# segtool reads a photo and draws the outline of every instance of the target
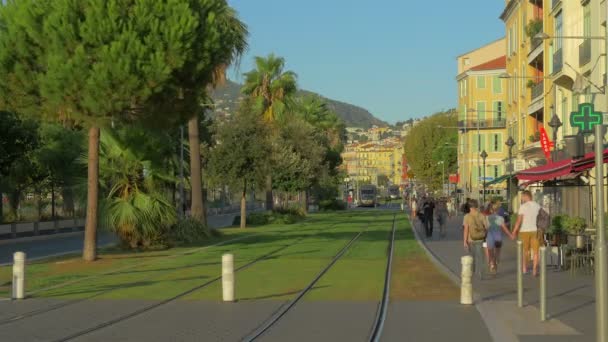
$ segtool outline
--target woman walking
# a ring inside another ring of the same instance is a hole
[[[414,223],[415,225],[414,220],[416,217],[417,210],[418,206],[416,197],[415,196],[411,198],[410,206],[411,210],[410,221],[411,221],[413,225]]]
[[[505,218],[498,213],[501,206],[500,201],[493,201],[488,208],[488,231],[486,239],[486,255],[490,272],[495,275],[497,271],[497,266],[499,261],[503,238],[503,231],[509,238],[514,239],[505,222]]]
[[[447,205],[446,199],[441,199],[437,204],[437,209],[436,214],[439,225],[440,234],[440,238],[444,238],[446,236],[445,227],[447,222],[447,218],[449,213]]]

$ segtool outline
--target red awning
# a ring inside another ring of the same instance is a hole
[[[563,160],[532,168],[518,172],[516,176],[521,181],[543,181],[550,180],[569,174],[574,171],[573,168],[573,164],[571,159]]]
[[[581,159],[575,160],[573,163],[573,167],[574,171],[581,172],[595,167],[595,152],[589,152]],[[603,153],[603,159],[604,163],[608,163],[608,149],[606,149]]]

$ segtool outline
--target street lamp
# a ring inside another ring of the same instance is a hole
[[[508,139],[505,143],[509,150],[509,176],[507,189],[508,211],[511,215],[512,207],[511,190],[511,186],[513,174],[513,167],[512,150],[516,143],[515,142],[514,140],[510,135]]]
[[[442,186],[442,192],[445,197],[445,163],[444,161],[440,161],[436,164],[438,165],[442,165],[442,176],[441,180]]]
[[[480,156],[483,160],[483,205],[485,205],[486,201],[486,159],[488,156],[487,151],[486,153],[485,149],[481,152]]]
[[[552,117],[549,123],[548,124],[553,130],[553,138],[554,148],[552,152],[552,158],[553,162],[555,162],[557,158],[557,136],[559,128],[563,126],[563,124],[559,118],[556,114],[554,108],[553,104],[551,107]]]
[[[608,291],[607,248],[605,238],[604,213],[604,185],[603,152],[604,148],[603,143],[604,130],[601,124],[595,127],[595,159],[596,181],[601,183],[596,188],[596,219],[597,225],[595,259],[595,268],[596,318],[596,334],[598,342],[608,342]],[[564,39],[588,39],[603,40],[606,54],[604,60],[608,71],[608,25],[605,25],[605,36],[556,36],[552,37],[544,32],[539,32],[534,38],[545,40],[553,38]],[[605,85],[604,90],[607,106],[608,104],[608,85]],[[608,17],[608,4],[605,9],[606,13]]]

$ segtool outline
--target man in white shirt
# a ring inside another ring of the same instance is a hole
[[[530,249],[533,253],[533,275],[537,276],[539,253],[539,246],[540,244],[537,237],[537,217],[540,209],[541,209],[540,205],[532,200],[532,195],[530,191],[524,191],[522,194],[522,204],[519,210],[517,220],[514,227],[513,236],[519,236],[519,238],[523,243],[523,251],[524,255],[523,266],[523,271],[525,275],[527,272],[530,256]]]

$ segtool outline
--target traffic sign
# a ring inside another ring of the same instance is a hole
[[[579,104],[579,108],[578,112],[572,112],[570,115],[570,123],[571,127],[578,127],[582,132],[587,133],[592,133],[593,129],[596,125],[603,125],[603,113],[595,111],[593,103],[582,103],[584,104]]]

